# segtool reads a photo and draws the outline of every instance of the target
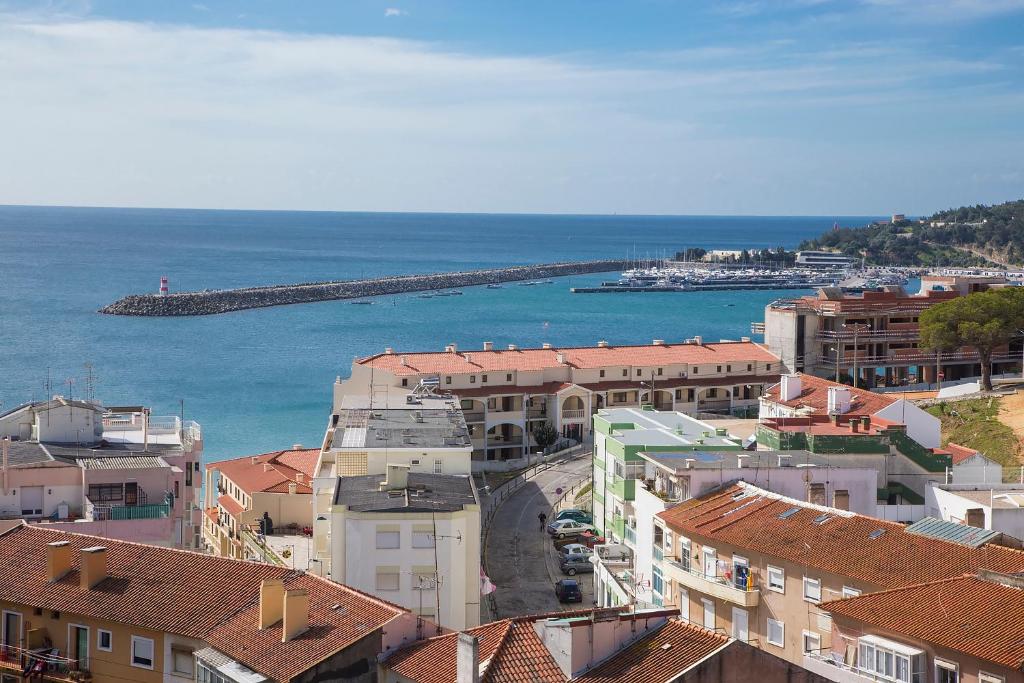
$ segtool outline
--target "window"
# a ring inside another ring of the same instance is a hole
[[[731,372],[732,370],[731,365],[727,365],[726,368],[726,372]]]
[[[861,591],[857,589],[847,586],[843,586],[842,591],[842,598],[855,597],[861,595]]]
[[[509,373],[507,374],[506,375],[506,381],[508,382],[512,382],[512,375],[513,374]]]
[[[679,563],[685,571],[690,571],[691,565],[691,559],[692,547],[690,539],[682,537],[679,542],[680,550]]]
[[[663,368],[657,368],[657,375],[661,376],[662,374],[663,376]]]
[[[211,669],[204,662],[200,661],[198,664],[196,681],[199,683],[231,683],[230,681],[219,673]]]
[[[703,611],[703,626],[708,629],[715,629],[715,604],[712,600],[706,599],[702,599]]]
[[[1003,677],[990,674],[983,672],[979,672],[979,683],[1005,683],[1005,679]]]
[[[435,544],[434,535],[431,531],[418,531],[414,530],[412,534],[412,548],[433,548]]]
[[[603,378],[604,376],[605,378],[605,370],[603,369],[602,368],[599,372],[599,377]]]
[[[748,372],[753,370],[753,368],[752,364],[747,364],[747,366],[746,368]]]
[[[642,370],[639,368],[637,368],[636,371],[636,376],[641,376]]]
[[[806,601],[815,602],[820,602],[821,598],[821,587],[820,580],[811,578],[805,576],[803,579],[803,596]]]
[[[628,376],[628,369],[625,369],[625,367],[622,371],[622,376],[624,377]]]
[[[716,371],[717,373],[721,373],[722,371],[722,367],[721,365],[717,365],[716,367]]]
[[[770,363],[766,365],[766,369],[767,371],[771,371],[772,367],[772,363],[771,365]]]
[[[775,592],[784,593],[785,591],[785,573],[782,568],[771,566],[769,565],[767,569],[768,583],[768,589]]]
[[[821,648],[821,641],[820,634],[809,631],[803,631],[803,652],[818,652]]]
[[[769,618],[767,620],[767,629],[766,638],[768,643],[780,647],[784,647],[784,635],[785,627],[784,622]]]
[[[401,382],[401,386],[406,387],[408,386],[408,378],[403,378]]]
[[[400,532],[396,531],[376,531],[376,548],[381,549],[396,549],[400,548]]]
[[[698,366],[694,366],[692,369],[692,374],[699,374],[699,368]]]
[[[121,501],[123,498],[122,484],[104,484],[102,485],[90,485],[88,495],[89,499],[93,502],[100,502]]]
[[[172,657],[172,668],[174,673],[179,674],[186,675],[191,679],[193,672],[193,651],[171,645],[172,647],[171,651]]]
[[[659,595],[663,595],[664,591],[664,585],[663,576],[660,568],[655,566],[652,570],[652,588],[655,594]]]
[[[475,375],[471,375],[470,378],[470,383],[472,384],[476,382],[476,377]]]
[[[707,397],[710,398],[717,398],[718,394],[718,389],[716,388],[709,388],[707,391]]]
[[[450,384],[452,383],[452,379],[451,376],[446,376],[445,378],[445,382],[446,384]]]
[[[959,679],[958,665],[955,663],[935,658],[935,683],[958,683]]]
[[[481,382],[483,383],[487,383],[488,381],[488,375],[485,374],[481,376]]]
[[[154,640],[140,637],[132,635],[131,640],[131,665],[141,668],[154,669]]]
[[[924,682],[925,656],[923,651],[875,636],[860,637],[858,644],[858,657],[857,666],[860,670],[871,674],[874,678],[891,680],[897,683],[920,683]],[[940,660],[936,659],[936,682],[940,682],[938,665]],[[957,683],[955,678],[943,683]]]
[[[614,392],[613,395],[613,401],[618,402],[616,403],[623,402],[627,402],[627,393],[623,392]]]
[[[109,631],[100,629],[97,633],[97,649],[103,651],[112,652],[112,633]]]
[[[376,578],[375,584],[376,590],[385,591],[396,591],[400,589],[400,575],[397,568],[385,568],[377,567]]]
[[[443,468],[443,461],[440,459],[434,459],[434,474],[442,474]]]

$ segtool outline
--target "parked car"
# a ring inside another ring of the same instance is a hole
[[[592,515],[580,509],[565,509],[560,511],[559,511],[555,517],[555,521],[559,520],[568,519],[589,524],[593,523]]]
[[[592,548],[580,543],[568,543],[560,548],[559,552],[562,556],[561,560],[566,556],[575,554],[586,555],[587,557],[591,556],[594,552]]]
[[[576,580],[570,579],[562,579],[554,584],[556,596],[560,602],[582,602],[582,592]]]
[[[593,554],[592,551],[590,554],[576,553],[563,556],[559,566],[562,572],[570,576],[574,576],[578,573],[586,573],[594,571],[594,566],[590,561]]]
[[[547,525],[547,532],[551,535],[560,539],[569,536],[576,536],[588,531],[593,532],[595,528],[590,524],[569,519],[565,520],[557,520]]]

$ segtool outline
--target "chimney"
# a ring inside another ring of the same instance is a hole
[[[609,343],[605,340],[602,340],[598,341],[597,346],[600,348],[607,348],[609,347]]]
[[[472,363],[471,354],[467,353],[463,353],[464,357],[467,363]]]
[[[699,345],[703,345],[703,340],[702,336],[695,336],[693,339],[695,344]]]
[[[549,342],[545,342],[541,344],[543,349],[548,349],[548,350],[552,348],[552,344]]]
[[[838,415],[847,413],[850,409],[851,405],[851,393],[849,387],[845,387],[829,386],[827,392],[827,410],[830,415]]]
[[[454,342],[446,346],[446,351],[452,353],[456,353],[457,351],[457,346]]]
[[[859,433],[860,422],[857,418],[850,420],[850,428],[853,433]]]
[[[849,490],[835,490],[833,496],[833,507],[840,510],[849,510]]]
[[[507,347],[509,351],[515,351],[517,350],[517,346],[514,344],[508,344],[508,347]]]
[[[265,472],[269,472],[273,470],[273,465],[269,462],[264,462],[263,465],[263,471]]]
[[[664,346],[665,344],[665,340],[661,339],[654,339],[652,343],[653,345],[658,346]]]
[[[288,485],[288,491],[289,495],[295,495],[297,491],[297,484],[294,482],[289,482]]]
[[[47,579],[52,582],[60,579],[66,575],[71,569],[71,549],[69,541],[55,541],[47,544]]]
[[[862,416],[861,419],[861,425],[864,431],[866,432],[870,431],[871,424],[871,420],[870,416]]]
[[[802,391],[802,380],[800,374],[786,374],[781,377],[780,390],[780,399],[783,401],[790,401],[799,397]]]
[[[493,341],[485,341],[483,344],[483,350],[486,351],[491,351],[494,349],[494,345]]]
[[[296,475],[296,481],[299,483],[305,483],[305,473],[301,472],[297,472]]]
[[[382,490],[392,491],[403,490],[408,487],[408,475],[410,467],[406,465],[388,464],[385,480],[381,485]]]
[[[566,361],[564,353],[557,353],[556,356],[556,360],[558,364],[565,364]]]
[[[404,354],[400,356],[400,363],[403,367],[408,365],[408,356]]]
[[[307,589],[291,589],[284,592],[283,610],[282,642],[288,642],[309,629],[309,594]]]
[[[259,606],[259,629],[266,629],[281,620],[284,603],[284,594],[283,581],[279,579],[265,579],[260,583]]]
[[[394,353],[394,349],[391,347],[386,347],[385,350],[385,354],[390,355]]]
[[[455,683],[479,683],[479,638],[460,631],[457,642],[457,673]]]
[[[258,462],[258,456],[251,456],[251,463],[252,465],[256,465]]]
[[[986,528],[986,517],[984,508],[970,508],[966,510],[966,525],[969,526],[982,529]]]
[[[747,343],[751,342],[751,338],[749,337],[741,337],[740,341],[743,343]]]
[[[292,450],[301,450],[304,448],[302,443],[296,443],[292,445]]]
[[[102,546],[92,546],[81,550],[80,584],[83,590],[90,590],[107,577],[107,548]]]

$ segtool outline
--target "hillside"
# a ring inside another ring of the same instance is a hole
[[[996,205],[965,207],[941,211],[921,220],[878,223],[863,227],[834,230],[801,244],[799,249],[821,249],[836,250],[854,257],[865,257],[869,264],[916,266],[932,266],[1019,265],[1024,263],[1024,199]]]

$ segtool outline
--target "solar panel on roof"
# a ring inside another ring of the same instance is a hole
[[[341,447],[361,447],[365,444],[367,431],[366,428],[349,428],[344,431]]]
[[[799,512],[801,508],[797,507],[793,507],[779,515],[779,519],[787,519]]]

